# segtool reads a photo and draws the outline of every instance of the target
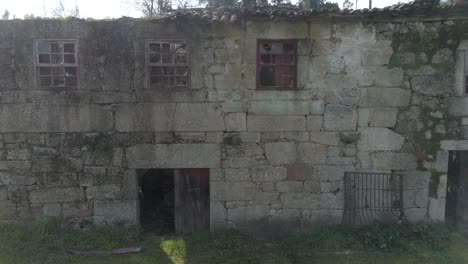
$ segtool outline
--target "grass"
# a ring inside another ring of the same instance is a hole
[[[459,234],[449,227],[441,225],[428,224],[408,225],[396,227],[377,223],[368,227],[357,229],[351,229],[338,226],[322,228],[306,234],[273,238],[259,238],[242,234],[233,230],[216,233],[201,233],[188,236],[160,236],[142,233],[138,230],[120,227],[106,228],[92,228],[84,230],[75,230],[61,226],[55,221],[31,225],[0,225],[0,264],[21,263],[64,263],[71,264],[78,263],[95,264],[110,263],[114,264],[133,263],[143,264],[166,263],[279,263],[283,264],[294,263],[436,263],[468,263],[468,237]],[[65,252],[64,248],[96,249],[107,250],[119,247],[140,245],[144,248],[143,252],[123,255],[107,255],[89,256],[73,255]]]

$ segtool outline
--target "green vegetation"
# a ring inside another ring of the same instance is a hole
[[[468,263],[468,257],[468,238],[456,233],[449,226],[429,224],[405,225],[387,225],[376,223],[365,228],[353,229],[338,226],[322,228],[306,234],[291,236],[264,238],[255,238],[232,230],[216,233],[202,233],[189,236],[160,236],[142,233],[138,230],[121,227],[105,228],[91,228],[80,231],[61,226],[54,222],[31,225],[0,225],[0,264],[21,263],[108,263],[116,264],[123,263],[272,263],[440,263]],[[103,255],[85,256],[66,253],[64,248],[96,249],[105,250],[126,246],[143,246],[143,252],[123,255]]]
[[[466,26],[461,23],[456,23],[453,25],[441,25],[439,30],[437,32],[430,29],[421,32],[411,31],[404,33],[395,32],[393,35],[393,40],[392,44],[394,53],[388,66],[389,68],[398,67],[409,70],[416,70],[426,65],[431,65],[435,71],[435,78],[453,80],[454,78],[454,64],[450,62],[438,63],[431,63],[432,58],[437,51],[444,48],[451,50],[454,54],[464,34],[466,34],[467,30]],[[404,62],[408,54],[414,54],[414,60],[406,63]]]

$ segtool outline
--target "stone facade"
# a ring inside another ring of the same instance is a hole
[[[405,176],[405,212],[409,220],[443,220],[448,150],[457,148],[460,143],[445,140],[462,140],[468,133],[461,133],[460,118],[468,115],[464,94],[456,89],[457,52],[463,39],[467,39],[468,17],[456,19],[409,20],[404,23],[399,19],[368,20],[364,19],[341,20],[279,21],[244,19],[242,25],[215,23],[182,23],[178,21],[121,19],[113,21],[55,20],[0,21],[0,221],[32,221],[50,217],[58,217],[77,224],[93,223],[99,225],[120,222],[138,224],[136,169],[157,168],[210,168],[211,226],[213,230],[228,228],[298,231],[321,224],[340,224],[344,206],[343,179],[345,171],[399,172]],[[145,39],[189,39],[191,50],[191,89],[162,90],[145,88]],[[75,89],[40,89],[35,86],[33,39],[78,39],[79,88]],[[298,39],[297,90],[256,90],[256,40],[269,39]]]

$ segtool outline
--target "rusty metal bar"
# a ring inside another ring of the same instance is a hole
[[[345,196],[345,208],[342,223],[348,225],[363,225],[372,223],[374,221],[399,222],[403,217],[403,181],[401,175],[392,173],[378,173],[356,172],[346,172],[344,176]]]

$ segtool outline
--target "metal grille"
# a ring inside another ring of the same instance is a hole
[[[402,176],[397,174],[377,173],[353,172],[345,172],[345,209],[342,222],[346,225],[364,225],[372,223],[374,221],[379,221],[393,223],[397,223],[403,220],[404,215],[403,210],[403,187]]]

